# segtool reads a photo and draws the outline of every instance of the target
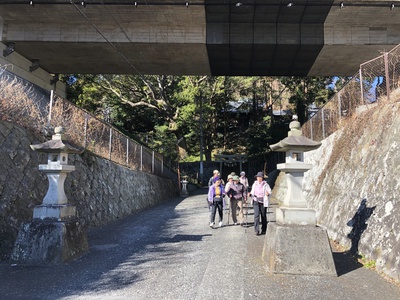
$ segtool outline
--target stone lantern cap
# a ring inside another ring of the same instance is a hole
[[[321,146],[321,142],[316,142],[303,136],[288,136],[279,142],[270,146],[270,148],[274,151],[282,152],[286,152],[292,150],[296,150],[305,152],[317,149]]]
[[[63,139],[65,139],[64,131],[64,127],[56,127],[55,129],[55,133],[52,137],[52,140],[47,141],[43,143],[34,145],[30,145],[31,149],[35,151],[43,152],[48,153],[52,153],[61,152],[75,154],[79,154],[83,152],[84,151],[72,145]]]
[[[297,121],[297,115],[293,115],[293,121],[289,125],[290,131],[288,132],[288,136],[279,142],[269,146],[274,151],[282,152],[293,151],[300,151],[305,152],[317,149],[321,146],[321,142],[316,142],[303,136],[302,135],[300,122]]]

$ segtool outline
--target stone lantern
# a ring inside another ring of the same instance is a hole
[[[276,223],[268,223],[262,256],[267,271],[273,273],[307,275],[325,275],[336,276],[336,271],[326,230],[316,225],[316,214],[315,210],[308,208],[306,200],[303,196],[302,185],[304,174],[313,166],[304,162],[304,152],[316,149],[322,144],[302,136],[300,124],[295,117],[289,126],[290,130],[287,137],[279,142],[270,146],[273,151],[280,151],[286,153],[285,163],[279,164],[276,167],[285,174],[287,186],[286,194],[282,204],[276,211]]]
[[[303,196],[302,185],[304,173],[311,169],[312,165],[310,164],[304,163],[304,152],[314,150],[320,147],[321,143],[314,141],[302,136],[300,124],[295,116],[293,121],[289,125],[290,130],[287,137],[279,142],[269,147],[274,151],[285,152],[286,154],[285,163],[279,164],[277,165],[277,169],[285,173],[287,188],[286,196],[281,207],[276,210],[276,222],[283,224],[316,225],[316,215],[315,211],[307,207],[307,203]]]
[[[182,183],[182,187],[181,196],[188,196],[189,194],[187,189],[188,179],[187,181],[188,177],[189,176],[185,176],[187,175],[181,177],[183,178],[181,182]]]
[[[84,221],[77,218],[75,206],[68,203],[64,190],[64,183],[66,178],[69,173],[75,170],[74,165],[68,165],[68,154],[79,154],[83,151],[71,145],[65,141],[64,129],[61,127],[56,127],[52,140],[39,144],[31,145],[32,150],[47,153],[48,155],[47,164],[39,164],[39,170],[47,175],[49,183],[48,189],[41,205],[35,206],[33,214],[33,221],[22,224],[14,248],[11,259],[15,262],[31,265],[52,264],[59,264],[78,257],[88,251],[88,246]]]
[[[72,165],[68,165],[68,154],[78,154],[83,152],[65,141],[64,129],[61,127],[56,127],[52,140],[36,145],[31,145],[32,150],[47,153],[48,157],[47,164],[39,164],[39,170],[47,175],[49,183],[48,191],[43,200],[43,204],[35,207],[33,215],[33,219],[50,219],[56,221],[64,221],[76,217],[76,209],[74,205],[68,204],[68,200],[64,191],[64,183],[66,178],[69,173],[75,170],[75,166]]]

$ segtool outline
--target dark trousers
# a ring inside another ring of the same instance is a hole
[[[210,222],[215,222],[216,209],[217,210],[218,208],[219,218],[219,222],[220,220],[222,223],[223,218],[223,201],[215,201],[214,199],[212,207],[211,216]]]
[[[254,210],[254,228],[256,233],[260,232],[259,231],[259,227],[260,217],[261,215],[262,233],[265,233],[267,228],[267,221],[266,214],[267,210],[264,206],[263,203],[260,203],[255,201],[253,202]]]

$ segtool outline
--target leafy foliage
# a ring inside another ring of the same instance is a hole
[[[332,92],[326,88],[332,81],[326,78],[290,77],[275,78],[269,77],[232,77],[148,75],[144,76],[122,75],[64,75],[64,80],[69,83],[68,96],[70,100],[104,120],[111,123],[129,135],[138,137],[150,147],[172,160],[197,161],[201,153],[206,160],[211,161],[214,153],[241,153],[254,154],[265,153],[268,146],[286,136],[288,120],[281,119],[277,120],[272,113],[273,104],[279,99],[282,103],[283,90],[291,91],[288,104],[299,115],[299,119],[304,122],[307,118],[306,107],[313,102],[322,105]]]
[[[329,98],[334,94],[333,88],[326,88],[334,83],[331,77],[326,78],[324,77],[282,77],[281,79],[282,83],[288,87],[292,94],[291,98],[289,99],[290,103],[294,105],[297,114],[299,118],[299,121],[302,125],[308,119],[307,112],[307,107],[314,103],[318,106],[321,106],[327,102]]]

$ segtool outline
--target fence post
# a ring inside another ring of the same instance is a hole
[[[341,91],[340,91],[337,93],[338,97],[338,106],[339,116],[339,120],[341,120],[341,95],[340,97]]]
[[[362,73],[362,69],[360,65],[359,73],[360,81],[361,97],[361,104],[364,104],[364,99],[363,84]]]
[[[322,139],[325,139],[325,121],[324,112],[324,108],[321,109],[322,126]]]
[[[152,173],[154,173],[155,169],[155,155],[153,150],[152,152]]]
[[[142,172],[143,168],[143,146],[140,146],[140,169]]]
[[[88,120],[88,116],[89,115],[85,114],[84,127],[84,147],[86,150],[87,146],[87,134]]]
[[[129,140],[130,139],[126,138],[127,143],[126,150],[126,164],[129,168]]]
[[[313,137],[313,118],[312,118],[309,120],[310,124],[310,137],[313,141],[314,138]]]
[[[109,143],[109,160],[111,160],[112,143],[112,129],[110,126],[110,130]]]
[[[50,92],[50,102],[49,109],[48,122],[48,126],[50,129],[52,114],[52,109],[54,98],[54,91],[53,88]]]
[[[385,76],[386,83],[387,97],[387,101],[391,100],[390,99],[390,80],[389,75],[388,58],[388,54],[386,51],[384,54]]]

